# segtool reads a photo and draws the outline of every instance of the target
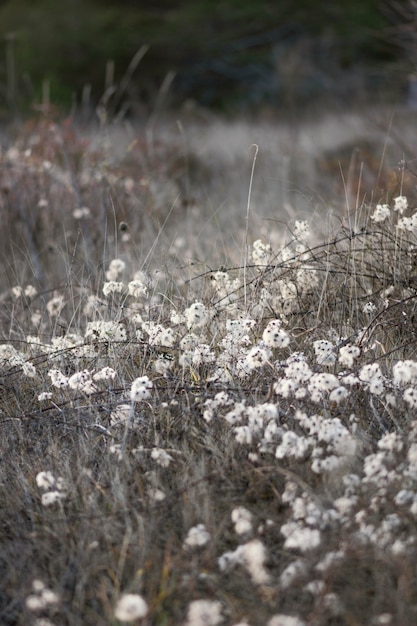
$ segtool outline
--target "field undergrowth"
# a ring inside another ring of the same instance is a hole
[[[170,135],[147,128],[132,133],[104,128],[87,135],[70,123],[45,120],[29,122],[1,147],[0,399],[0,622],[5,625],[61,626],[121,624],[211,626],[344,626],[378,625],[407,626],[417,622],[417,196],[408,143],[381,142],[388,155],[401,155],[395,162],[372,152],[373,138],[351,139],[363,152],[350,149],[346,170],[330,142],[324,128],[318,158],[304,135],[292,156],[286,149],[295,141],[291,128],[276,139],[266,124],[253,139],[247,126],[236,124],[239,140],[233,146],[232,124],[194,126],[191,133],[180,123]]]

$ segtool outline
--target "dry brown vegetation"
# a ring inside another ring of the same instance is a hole
[[[0,623],[7,625],[102,625],[123,623],[117,602],[129,593],[146,601],[146,615],[129,620],[139,624],[314,626],[377,624],[408,625],[417,621],[417,512],[417,326],[416,203],[411,134],[412,113],[389,126],[349,116],[297,127],[243,123],[172,121],[142,128],[101,128],[85,133],[70,124],[43,119],[22,128],[1,152],[1,167],[0,460]],[[255,142],[259,147],[251,193],[247,200]],[[365,150],[344,158],[339,142]]]

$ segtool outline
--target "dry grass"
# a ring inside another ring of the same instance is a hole
[[[410,625],[416,621],[417,408],[417,292],[414,178],[407,168],[390,167],[390,159],[408,149],[393,140],[404,128],[391,128],[385,161],[349,162],[344,188],[335,196],[333,161],[336,147],[325,143],[323,126],[269,128],[242,124],[190,126],[178,133],[175,125],[139,131],[100,132],[89,143],[70,125],[44,121],[21,130],[12,145],[2,153],[2,238],[0,381],[0,620],[2,624],[104,625],[121,623],[115,616],[116,603],[125,593],[141,594],[148,606],[147,616],[131,620],[143,624],[357,625],[376,624]],[[244,220],[253,142],[260,146],[248,226]],[[188,545],[189,530],[203,523],[201,545]],[[299,154],[314,131],[318,156]],[[209,618],[198,617],[191,602],[208,600]],[[367,167],[375,182],[363,197],[364,172]],[[376,205],[387,203],[385,221],[375,221]],[[399,195],[408,195],[409,209],[394,210]],[[138,379],[143,399],[132,397],[131,384]],[[38,580],[56,595],[44,597]],[[377,131],[365,140],[379,141]],[[246,228],[251,249],[245,250]]]

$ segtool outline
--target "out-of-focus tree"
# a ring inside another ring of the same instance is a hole
[[[288,86],[284,74],[293,71],[288,66],[298,54],[298,62],[311,66],[298,69],[302,87],[295,88],[296,71],[293,82],[293,98],[310,97],[314,90],[326,90],[339,81],[336,70],[345,71],[368,64],[383,63],[393,53],[380,34],[386,24],[386,18],[379,10],[379,0],[336,0],[330,3],[319,3],[315,0],[257,0],[184,0],[177,2],[170,0],[143,1],[125,0],[67,0],[59,4],[54,0],[7,0],[0,3],[0,35],[5,43],[0,58],[0,96],[6,104],[28,102],[41,99],[42,84],[48,81],[51,100],[68,106],[71,101],[81,102],[82,94],[91,94],[91,103],[95,105],[112,82],[119,84],[136,52],[146,43],[150,49],[131,75],[123,97],[133,102],[152,103],[168,73],[176,72],[171,94],[177,103],[187,98],[193,98],[207,105],[221,105],[239,102],[250,103],[279,97]],[[330,59],[335,73],[333,77],[329,68]]]

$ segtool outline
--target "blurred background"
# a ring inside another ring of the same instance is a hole
[[[200,107],[224,112],[249,111],[278,111],[364,102],[395,100],[417,107],[417,91],[413,76],[417,54],[417,4],[412,0],[334,0],[330,2],[306,0],[99,0],[3,0],[0,4],[0,113],[3,118],[49,102],[59,107],[86,115],[101,105],[115,114],[143,115],[160,107]]]

